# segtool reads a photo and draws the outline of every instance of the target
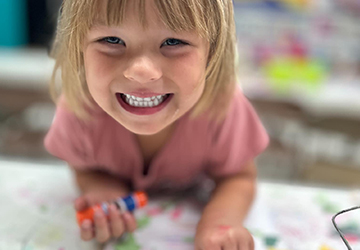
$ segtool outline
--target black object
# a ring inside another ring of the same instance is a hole
[[[27,0],[28,14],[28,19],[29,41],[29,45],[34,46],[40,46],[49,47],[55,32],[57,21],[58,15],[58,11],[62,2],[61,0]]]
[[[332,217],[332,221],[335,228],[339,234],[341,238],[346,246],[348,250],[352,250],[352,249],[348,242],[345,238],[343,234],[339,228],[338,227],[335,221],[336,217],[341,214],[358,209],[360,209],[360,206],[355,206],[357,207],[353,207],[339,212]]]

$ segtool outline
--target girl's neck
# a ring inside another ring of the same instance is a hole
[[[140,149],[143,156],[145,166],[148,166],[153,158],[165,145],[170,139],[173,133],[176,126],[175,122],[158,133],[153,135],[136,135],[137,140],[139,144]]]

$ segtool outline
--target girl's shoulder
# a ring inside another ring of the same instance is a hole
[[[251,110],[251,105],[241,89],[240,85],[236,85],[236,86],[229,96],[228,94],[227,98],[230,98],[228,106],[223,108],[220,113],[219,116],[215,117],[213,115],[210,111],[205,111],[203,114],[199,115],[198,119],[194,119],[199,122],[213,124],[210,126],[219,126],[225,122],[225,121],[230,119],[237,115],[244,112],[248,109],[250,108]]]
[[[256,111],[250,101],[243,92],[239,84],[233,91],[229,105],[226,110],[225,114],[219,119],[213,119],[208,117],[205,112],[198,121],[201,125],[207,128],[209,135],[216,137],[223,133],[237,133],[234,131],[242,131],[242,133],[247,133],[251,131],[257,130],[262,131],[263,129],[262,123]]]
[[[58,100],[56,107],[56,111],[54,117],[52,125],[52,129],[56,128],[60,129],[65,130],[70,134],[75,132],[81,134],[82,136],[95,137],[102,132],[115,129],[119,130],[118,126],[114,119],[110,116],[97,105],[96,104],[92,107],[86,107],[86,116],[82,117],[78,116],[70,106],[65,97],[61,96]]]

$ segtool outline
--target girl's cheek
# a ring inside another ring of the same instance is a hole
[[[110,58],[110,59],[106,57],[97,57],[99,58],[94,58],[94,60],[90,69],[89,68],[90,72],[93,72],[94,77],[98,78],[99,80],[103,80],[113,76],[112,75],[116,72],[117,72],[117,65],[118,65],[117,61]]]

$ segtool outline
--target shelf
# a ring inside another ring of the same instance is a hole
[[[52,72],[54,65],[54,61],[48,57],[46,49],[31,48],[17,49],[0,48],[0,87],[18,88],[27,89],[43,90],[47,88]]]
[[[271,102],[290,103],[298,106],[307,114],[318,117],[337,117],[355,119],[360,119],[360,79],[333,78],[326,81],[319,89],[311,91],[299,88],[295,89],[288,93],[280,95],[273,92],[267,86],[264,80],[259,77],[250,77],[252,78],[243,79],[242,87],[245,95],[251,99]]]

